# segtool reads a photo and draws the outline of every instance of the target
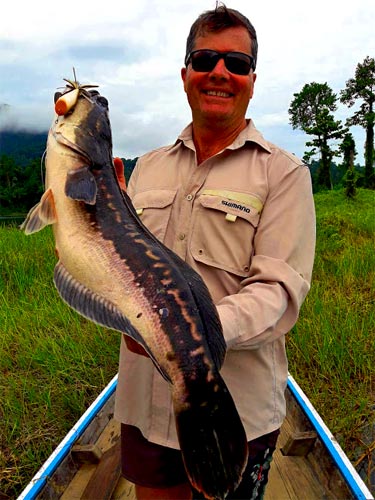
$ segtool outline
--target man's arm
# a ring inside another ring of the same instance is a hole
[[[262,345],[288,332],[294,325],[297,320],[300,308],[309,290],[315,250],[315,214],[310,173],[306,166],[294,166],[281,175],[275,167],[270,174],[270,192],[264,206],[254,240],[254,255],[251,261],[250,276],[242,281],[240,291],[236,294],[225,297],[216,305],[223,325],[224,335],[229,349],[256,349]]]

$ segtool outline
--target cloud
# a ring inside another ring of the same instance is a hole
[[[56,8],[56,4],[36,0],[26,3],[9,2],[0,18],[0,102],[12,108],[6,119],[12,119],[19,127],[45,130],[49,127],[53,110],[53,96],[56,88],[64,85],[63,78],[71,78],[73,65],[80,83],[95,83],[109,100],[115,148],[124,156],[136,156],[154,147],[174,141],[181,130],[190,120],[190,112],[180,79],[180,69],[183,63],[186,39],[191,24],[202,11],[214,8],[215,0],[140,0],[119,5],[115,0],[84,2],[66,0]],[[345,86],[346,80],[353,76],[356,65],[368,55],[375,57],[375,39],[373,29],[375,6],[374,0],[358,0],[347,10],[339,0],[316,0],[313,8],[298,0],[287,0],[282,3],[251,3],[246,0],[233,0],[227,5],[243,12],[255,25],[259,41],[259,55],[255,93],[248,112],[266,138],[302,156],[307,136],[291,128],[287,111],[295,92],[299,92],[306,82],[327,82],[336,93]],[[364,141],[363,129],[355,130],[359,151]],[[352,112],[343,106],[337,116],[344,120]],[[0,112],[0,127],[5,119]]]

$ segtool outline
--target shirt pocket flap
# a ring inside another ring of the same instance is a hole
[[[171,214],[172,206],[176,194],[176,190],[156,189],[136,193],[132,198],[132,202],[135,208],[137,214],[143,223],[160,241],[164,241],[167,228]]]
[[[223,213],[223,218],[230,222],[235,222],[238,217],[247,221],[257,228],[260,216],[260,213],[258,209],[248,203],[239,202],[229,198],[209,195],[201,195],[199,200],[202,206],[206,208],[217,210]]]
[[[176,194],[176,190],[163,190],[159,189],[157,190],[153,190],[136,193],[132,199],[132,202],[138,213],[138,212],[142,213],[143,209],[148,208],[165,208],[172,204],[174,200]]]

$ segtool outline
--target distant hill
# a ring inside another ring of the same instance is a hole
[[[17,165],[24,167],[29,164],[31,160],[41,158],[45,150],[48,132],[33,132],[9,130],[0,130],[0,155],[7,155],[13,157]]]

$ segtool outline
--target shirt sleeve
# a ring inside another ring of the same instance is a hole
[[[256,349],[287,333],[294,325],[298,318],[300,308],[310,287],[315,248],[315,213],[310,172],[306,166],[298,164],[287,156],[279,156],[278,161],[273,161],[269,168],[269,193],[264,205],[259,224],[254,239],[254,254],[251,261],[249,277],[243,280],[238,293],[224,297],[217,305],[228,349]]]
[[[137,181],[139,169],[139,166],[141,161],[139,158],[130,176],[126,191],[130,198],[131,198],[131,200],[135,193],[135,189]]]

